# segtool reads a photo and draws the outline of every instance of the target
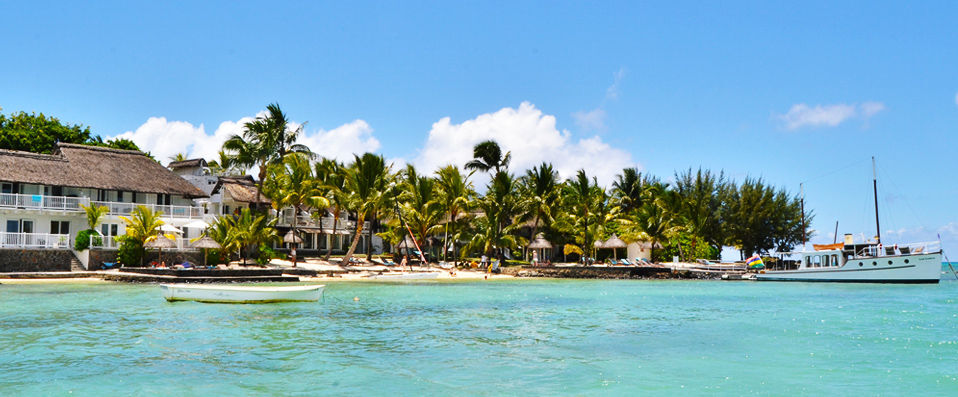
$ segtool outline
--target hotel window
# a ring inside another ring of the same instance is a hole
[[[118,233],[118,225],[116,224],[101,224],[101,235],[108,236],[116,236]]]
[[[51,221],[50,234],[55,234],[68,235],[69,231],[70,221]]]

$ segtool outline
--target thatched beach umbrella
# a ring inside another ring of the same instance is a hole
[[[547,240],[545,238],[543,233],[538,233],[536,237],[527,247],[527,248],[535,250],[543,251],[539,256],[539,259],[543,258],[544,255],[544,250],[553,248],[552,244]]]
[[[158,249],[158,258],[162,264],[162,249],[166,248],[171,249],[176,247],[176,243],[172,240],[162,235],[158,235],[153,238],[145,243],[144,246],[146,248],[153,248]]]
[[[302,243],[302,239],[297,233],[291,230],[284,236],[283,241],[291,246],[292,267],[296,267],[297,262],[296,253],[296,248],[298,244]]]
[[[202,249],[204,254],[204,267],[208,267],[207,258],[207,249],[219,249],[223,247],[220,244],[208,236],[204,236],[191,243],[191,247],[196,248]]]
[[[603,244],[603,248],[609,248],[613,249],[614,253],[614,257],[617,261],[617,248],[626,248],[627,244],[622,240],[618,238],[616,234],[613,234],[612,237]]]

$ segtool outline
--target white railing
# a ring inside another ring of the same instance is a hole
[[[77,211],[82,211],[80,204],[86,205],[90,202],[88,198],[78,197],[50,196],[7,193],[0,193],[0,207],[25,209],[44,210]]]
[[[332,230],[335,223],[337,230],[351,230],[355,228],[355,222],[346,220],[342,218],[338,219],[338,221],[333,217],[324,217],[320,219],[313,219],[315,218],[300,215],[296,219],[296,226],[307,227],[321,228],[325,230]],[[289,226],[292,226],[293,215],[289,213],[285,213],[279,218],[278,225]],[[364,227],[368,228],[370,222],[365,222]]]
[[[874,257],[885,256],[908,255],[915,254],[934,253],[940,251],[940,243],[937,241],[925,242],[902,244],[896,244],[877,246],[868,246],[856,253],[856,257]]]
[[[38,210],[74,211],[79,212],[83,211],[82,205],[92,205],[106,206],[109,210],[108,215],[115,215],[128,216],[136,206],[145,206],[154,211],[163,211],[163,217],[195,219],[201,219],[205,216],[203,207],[133,203],[102,201],[93,201],[85,197],[73,197],[2,193],[0,197],[0,208],[10,208]]]
[[[20,248],[71,248],[69,235],[39,233],[18,233],[0,232],[0,247],[9,248],[7,247]]]
[[[109,215],[129,216],[137,206],[144,206],[154,211],[159,211],[163,213],[162,217],[196,219],[201,219],[205,216],[203,207],[150,204],[117,202],[97,201],[90,202],[95,205],[106,206],[109,210]]]
[[[119,246],[119,242],[116,236],[96,236],[90,235],[90,248],[109,249],[117,249]],[[177,250],[190,250],[195,249],[190,246],[190,240],[192,239],[179,237],[174,240],[176,244],[176,248],[170,248]]]

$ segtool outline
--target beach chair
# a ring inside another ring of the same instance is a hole
[[[104,269],[112,269],[117,267],[117,263],[111,262],[102,262],[101,264],[101,268]]]
[[[624,258],[619,261],[620,263],[621,264],[627,266],[633,266],[633,263],[631,262],[627,259]]]

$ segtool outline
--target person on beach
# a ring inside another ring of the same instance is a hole
[[[538,265],[538,258],[537,251],[533,251],[532,256],[532,265],[533,267],[537,267]]]
[[[480,259],[480,268],[484,268],[484,269],[488,268],[489,261],[488,257],[484,254],[483,254]]]

